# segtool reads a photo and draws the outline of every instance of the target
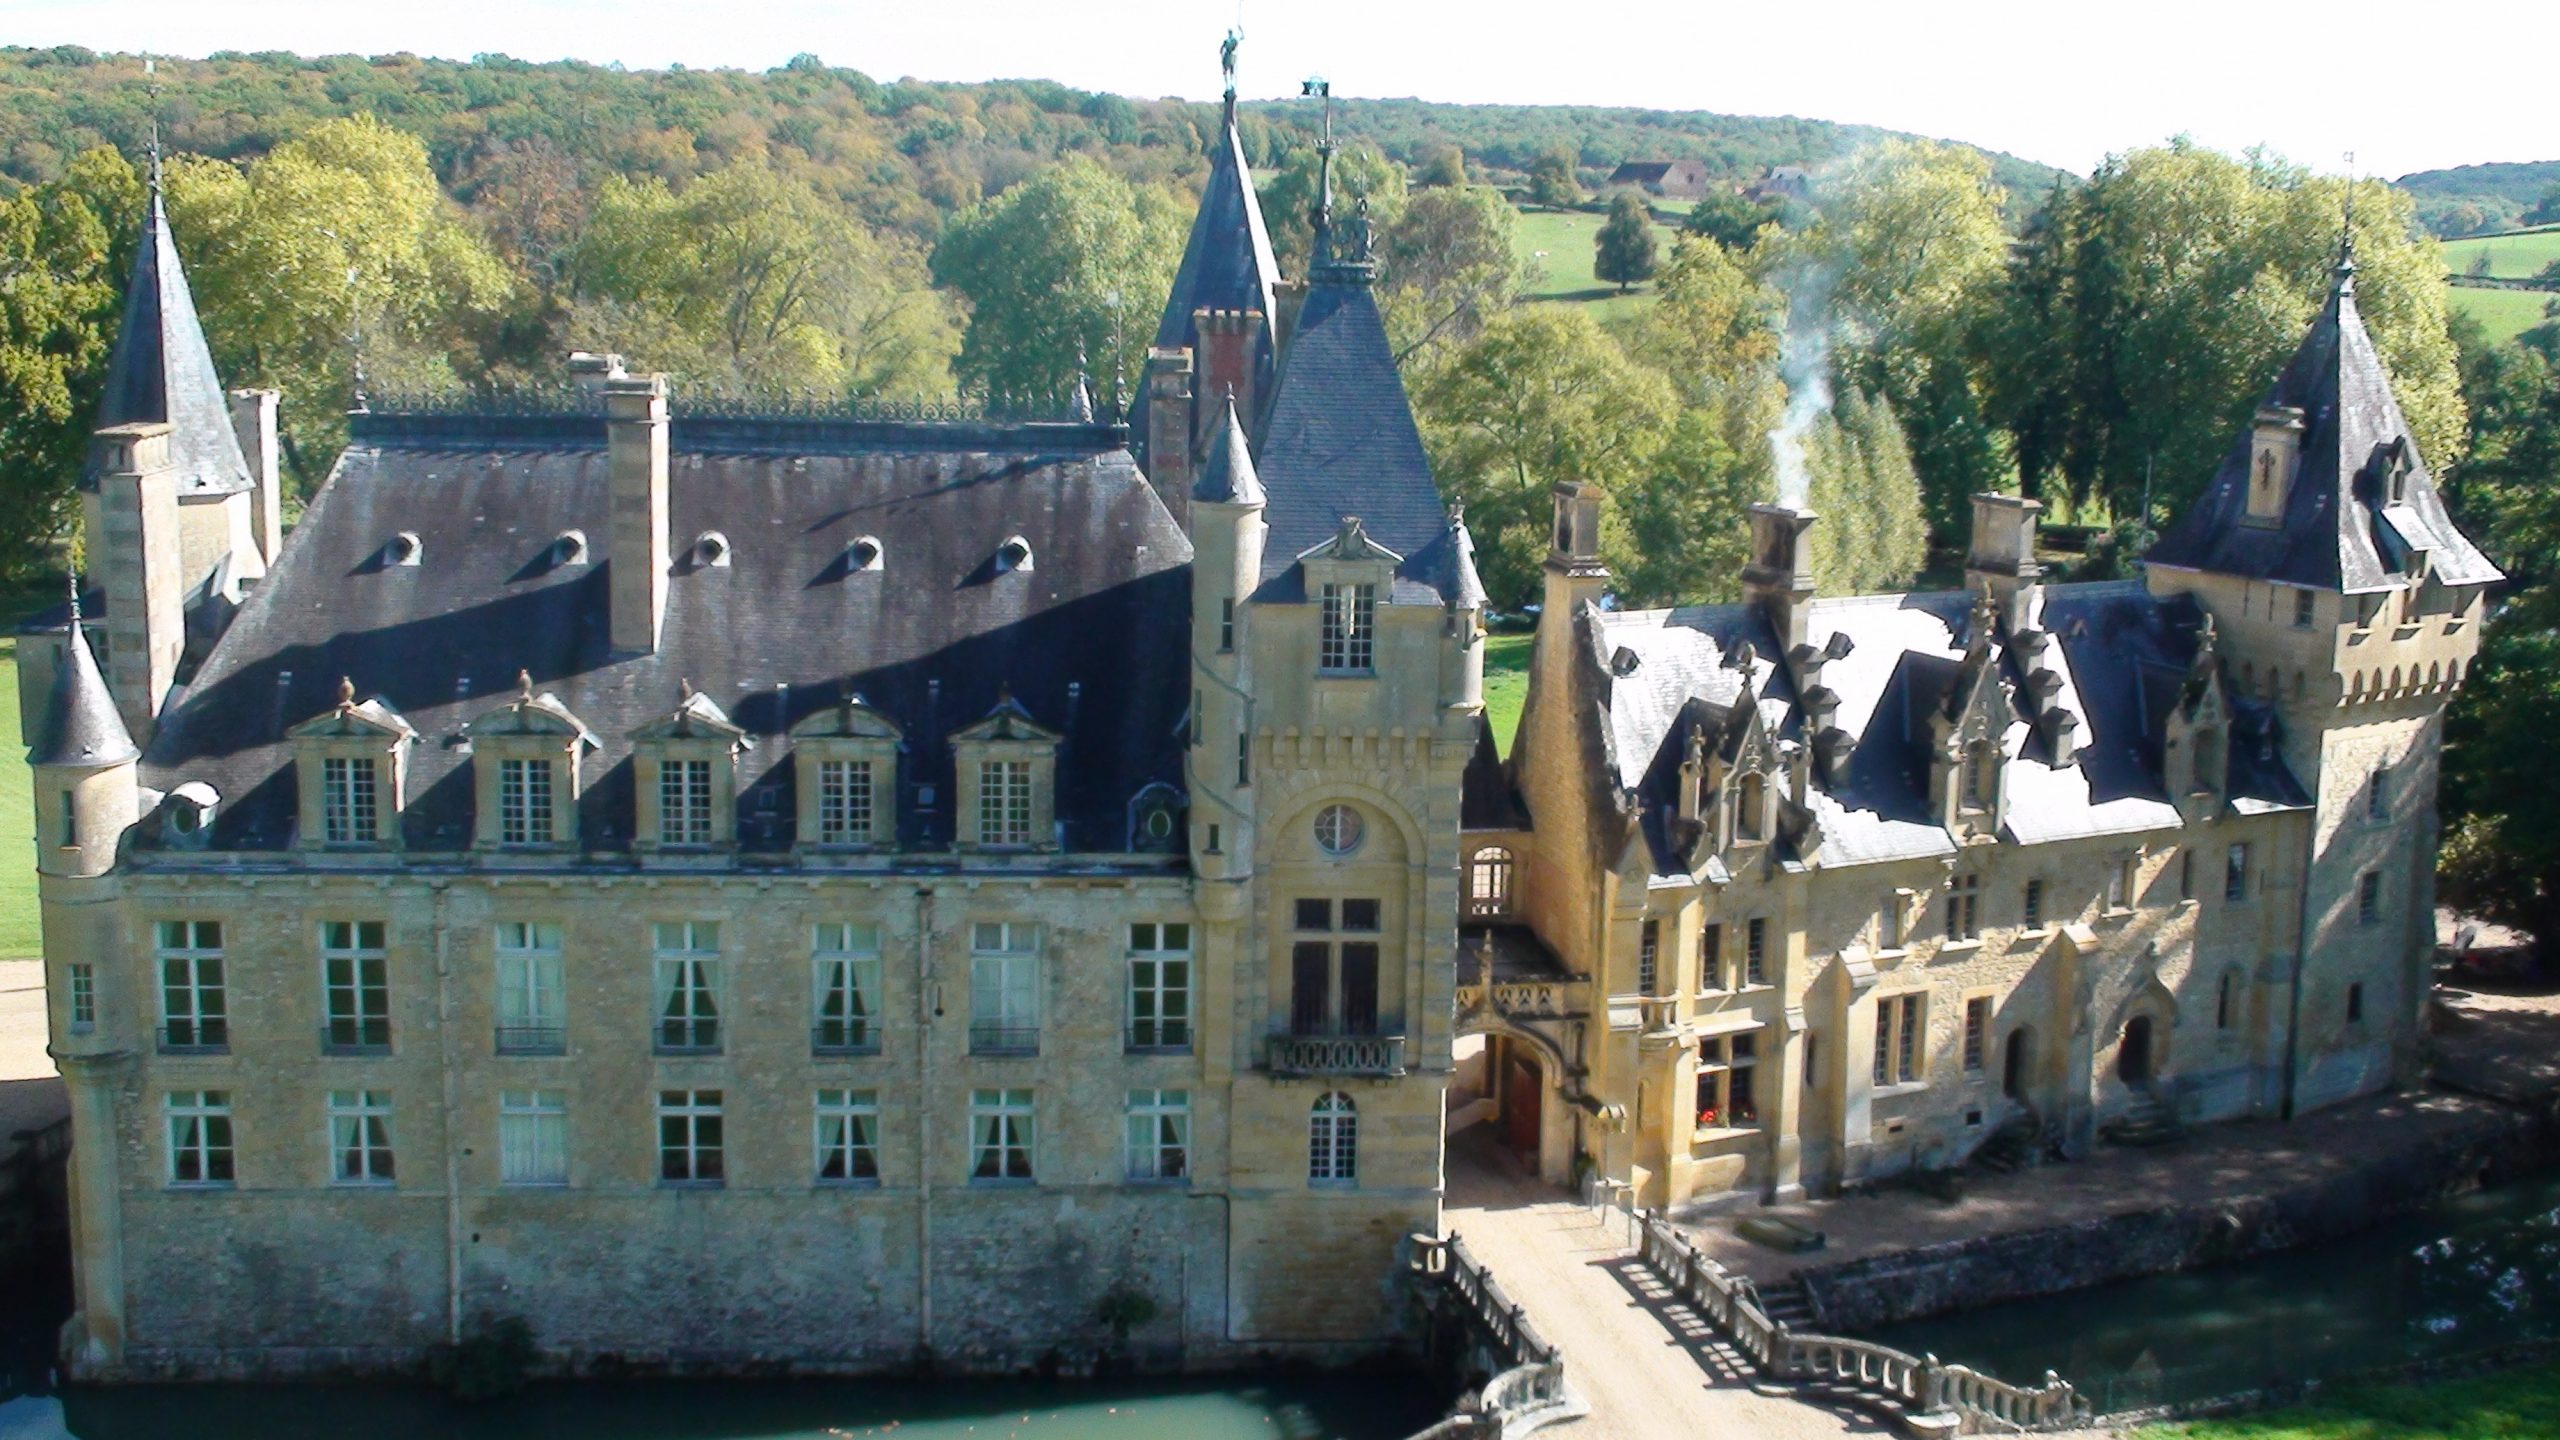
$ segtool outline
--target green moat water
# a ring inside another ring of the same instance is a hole
[[[2284,1382],[2351,1379],[2381,1367],[2462,1356],[2525,1340],[2560,1339],[2560,1172],[2446,1200],[2348,1239],[2232,1265],[2125,1281],[2057,1296],[1896,1324],[1867,1337],[2026,1383],[2053,1369],[2092,1397],[2102,1412],[2218,1397]]]
[[[15,1440],[168,1440],[333,1440],[357,1434],[369,1440],[904,1440],[1394,1440],[1426,1426],[1444,1412],[1446,1397],[1420,1376],[1293,1374],[1208,1381],[1044,1383],[1026,1381],[882,1382],[683,1382],[547,1384],[500,1401],[464,1405],[430,1390],[365,1386],[160,1386],[66,1392],[56,1419],[50,1398],[0,1406],[0,1435]]]

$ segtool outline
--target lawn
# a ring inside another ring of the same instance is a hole
[[[2138,1440],[2545,1440],[2560,1435],[2560,1363],[2547,1363],[2468,1379],[2386,1387],[2339,1388],[2304,1406],[2237,1417],[2135,1431]]]
[[[1589,303],[1595,319],[1604,319],[1650,304],[1651,292],[1643,286],[1625,294],[1594,276],[1595,237],[1606,215],[1571,211],[1523,210],[1518,216],[1514,240],[1515,250],[1524,261],[1533,261],[1541,272],[1527,298],[1542,301]],[[1664,258],[1679,230],[1657,221],[1656,232]]]
[[[32,776],[26,765],[17,694],[16,639],[0,636],[0,960],[37,958],[41,952],[33,847]]]
[[[2449,301],[2454,310],[2472,315],[2481,322],[2493,342],[2502,343],[2543,322],[2546,306],[2560,297],[2547,292],[2480,288],[2449,286]]]
[[[1493,635],[1487,638],[1483,692],[1487,716],[1499,749],[1507,757],[1520,722],[1525,701],[1529,664],[1534,635],[1530,634]]]
[[[2529,278],[2560,258],[2560,226],[2468,238],[2444,242],[2448,268],[2455,274],[2467,274],[2484,253],[2489,259],[2488,275],[2514,279]]]

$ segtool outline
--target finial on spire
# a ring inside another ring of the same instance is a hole
[[[2337,292],[2342,295],[2352,294],[2357,267],[2354,256],[2354,205],[2356,193],[2355,152],[2349,150],[2345,155],[2347,174],[2343,204],[2341,245],[2337,263],[2333,270]]]
[[[68,624],[72,633],[76,635],[82,620],[80,593],[79,573],[76,567],[67,569],[68,591]]]
[[[1323,114],[1318,150],[1320,161],[1318,194],[1310,218],[1315,234],[1317,256],[1320,264],[1326,254],[1331,223],[1332,200],[1331,167],[1336,145],[1333,134],[1330,82],[1319,75],[1308,79],[1302,84],[1302,96],[1322,98]]]

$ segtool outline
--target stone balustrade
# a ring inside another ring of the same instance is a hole
[[[1282,1075],[1395,1077],[1405,1074],[1405,1036],[1328,1036],[1274,1035],[1267,1038],[1266,1065],[1271,1072]]]
[[[1426,1283],[1441,1286],[1463,1306],[1473,1332],[1494,1357],[1506,1365],[1476,1393],[1465,1397],[1457,1411],[1408,1440],[1500,1440],[1506,1436],[1524,1436],[1541,1426],[1582,1414],[1583,1408],[1566,1387],[1564,1362],[1485,1268],[1474,1259],[1457,1236],[1447,1238],[1411,1236],[1413,1274]]]
[[[2020,1387],[1965,1367],[1855,1339],[1798,1332],[1768,1318],[1751,1283],[1703,1255],[1656,1215],[1642,1217],[1641,1258],[1766,1376],[1846,1390],[1892,1411],[1908,1434],[1927,1436],[1976,1433],[1985,1430],[2059,1430],[2083,1427],[2092,1416],[2089,1403],[2050,1370],[2039,1387]]]

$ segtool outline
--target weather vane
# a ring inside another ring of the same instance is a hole
[[[1220,63],[1223,74],[1226,98],[1233,100],[1236,90],[1237,54],[1243,35],[1242,27],[1238,25],[1227,32],[1220,46]]]

